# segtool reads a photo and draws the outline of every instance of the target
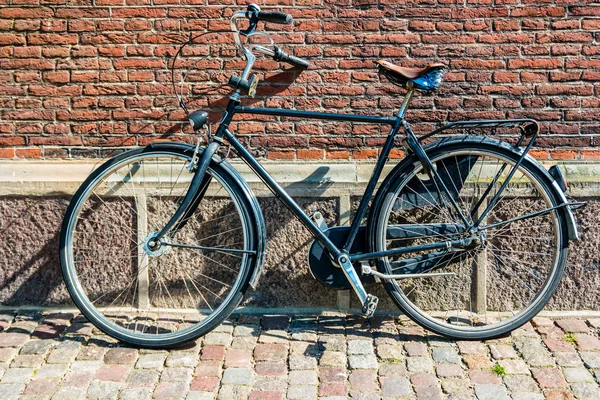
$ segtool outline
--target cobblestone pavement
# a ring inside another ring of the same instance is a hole
[[[485,342],[451,341],[429,333],[402,318],[376,318],[369,322],[359,317],[269,316],[237,315],[203,338],[180,348],[167,351],[137,349],[124,346],[101,334],[82,318],[73,314],[3,313],[0,318],[0,399],[50,399],[114,398],[129,399],[160,398],[202,399],[344,399],[414,398],[423,399],[451,398],[456,399],[599,399],[600,361],[600,319],[557,319],[537,318],[508,337]]]

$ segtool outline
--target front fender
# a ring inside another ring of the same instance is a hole
[[[211,162],[219,164],[237,183],[242,192],[252,214],[250,215],[253,225],[256,229],[257,243],[257,255],[249,283],[254,290],[263,271],[266,245],[266,228],[262,211],[256,197],[243,177],[232,165],[218,155],[214,155]],[[196,146],[185,143],[175,142],[157,142],[148,145],[147,148],[156,149],[176,149],[184,152],[192,157]],[[199,156],[205,150],[200,147]]]

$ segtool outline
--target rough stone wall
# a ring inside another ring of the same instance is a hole
[[[399,108],[401,91],[378,77],[373,62],[381,57],[409,66],[422,66],[434,61],[446,62],[450,70],[438,96],[417,96],[407,117],[421,133],[445,121],[473,118],[534,117],[542,122],[542,134],[535,155],[541,159],[600,159],[597,147],[600,83],[600,6],[593,1],[562,0],[538,2],[523,0],[454,1],[440,0],[299,0],[257,1],[266,10],[281,10],[294,15],[293,26],[266,25],[276,43],[296,55],[311,60],[309,71],[281,70],[273,60],[257,61],[256,72],[262,81],[256,98],[249,105],[390,115]],[[117,148],[140,145],[159,139],[193,140],[188,129],[180,126],[185,117],[173,98],[168,67],[179,43],[186,41],[190,34],[228,29],[231,13],[244,8],[245,1],[221,0],[0,0],[0,158],[103,157]],[[274,159],[355,159],[375,157],[386,132],[370,125],[289,120],[280,123],[267,117],[237,125],[235,129],[257,155]],[[195,108],[211,109],[214,118],[229,90],[220,88],[207,95],[202,89],[224,83],[229,74],[244,66],[229,47],[189,77],[194,84],[183,89],[197,99],[190,104]],[[185,53],[197,57],[206,49]]]
[[[11,306],[73,306],[62,279],[58,250],[58,240],[61,221],[69,199],[53,197],[0,197],[0,258],[3,262],[0,271],[0,305]],[[242,305],[253,308],[270,308],[289,307],[299,309],[325,309],[334,310],[338,307],[336,291],[322,286],[312,277],[307,264],[307,253],[311,240],[310,234],[279,201],[271,197],[260,197],[260,203],[264,213],[267,226],[267,250],[264,271],[256,290],[249,289]],[[600,239],[597,232],[600,221],[600,203],[597,198],[583,198],[591,202],[586,209],[577,212],[581,241],[571,243],[565,275],[557,292],[545,310],[600,310]],[[338,204],[335,198],[299,198],[299,204],[310,213],[320,209],[331,226],[338,220]],[[377,295],[381,300],[379,310],[397,310],[382,286],[377,284],[369,287],[369,292]],[[350,293],[351,307],[360,308],[355,295]]]

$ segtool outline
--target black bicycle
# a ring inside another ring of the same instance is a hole
[[[427,329],[456,339],[485,339],[500,336],[526,323],[544,307],[557,288],[565,267],[569,240],[579,237],[572,210],[582,203],[570,202],[565,195],[566,183],[558,167],[546,170],[528,154],[538,136],[539,125],[532,119],[459,121],[449,124],[417,138],[404,116],[414,93],[436,91],[443,79],[444,65],[435,63],[423,69],[405,68],[379,60],[379,71],[391,82],[408,90],[396,117],[367,116],[240,106],[241,95],[254,96],[258,80],[251,72],[257,54],[306,69],[308,61],[287,54],[268,40],[266,44],[249,44],[261,21],[290,25],[292,17],[281,12],[263,12],[255,5],[234,14],[230,21],[236,45],[247,63],[240,76],[230,76],[227,84],[234,89],[216,130],[205,147],[176,143],[156,143],[120,154],[96,169],[77,191],[66,212],[60,238],[62,270],[70,295],[83,314],[101,330],[117,339],[144,347],[168,347],[199,337],[216,327],[238,306],[249,287],[255,287],[262,271],[265,247],[265,226],[260,205],[242,176],[216,152],[226,142],[238,154],[315,237],[309,255],[310,270],[318,281],[332,288],[352,288],[360,300],[365,316],[372,316],[379,300],[365,289],[379,281],[403,313]],[[350,227],[329,227],[305,213],[252,156],[229,129],[233,116],[240,113],[389,125],[390,131]],[[423,144],[437,134],[463,129],[520,128],[520,138],[513,145],[484,136],[451,136]],[[407,156],[391,170],[374,193],[386,161],[398,138]],[[207,127],[207,112],[188,112],[184,101],[180,101],[195,132]],[[237,29],[240,20],[247,20],[247,29]]]

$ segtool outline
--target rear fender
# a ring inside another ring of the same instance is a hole
[[[415,155],[411,153],[392,169],[380,186],[374,198],[371,209],[368,216],[366,240],[369,251],[374,251],[374,244],[372,240],[374,236],[373,230],[376,224],[376,219],[380,211],[385,194],[394,181],[401,178],[406,174],[412,172],[418,159]],[[434,150],[438,151],[442,148],[448,146],[455,146],[461,143],[487,143],[491,145],[499,146],[509,151],[522,155],[524,150],[520,148],[516,148],[507,143],[494,139],[477,136],[466,136],[462,137],[453,137],[445,138],[435,141],[424,147],[424,150],[428,153]],[[548,186],[551,188],[557,205],[569,203],[566,196],[556,181],[543,166],[527,153],[523,162],[530,168],[538,170]],[[565,209],[567,234],[569,239],[574,240],[579,238],[576,222],[570,207],[566,205]]]

